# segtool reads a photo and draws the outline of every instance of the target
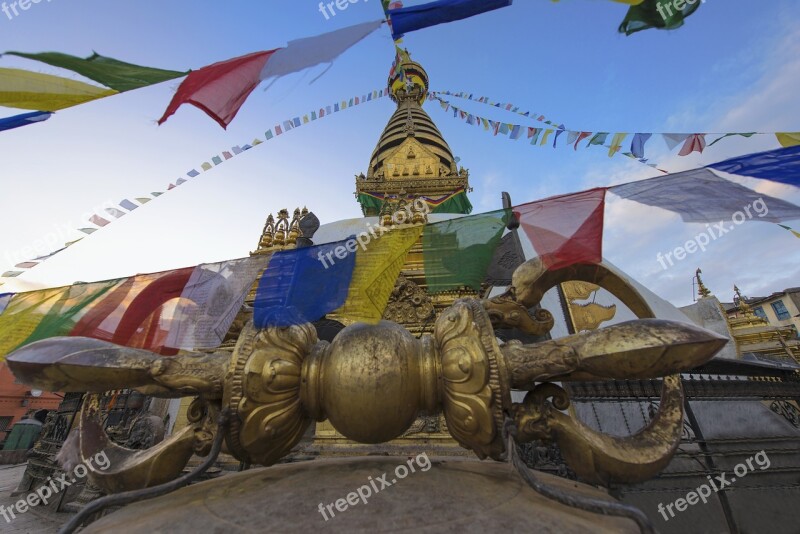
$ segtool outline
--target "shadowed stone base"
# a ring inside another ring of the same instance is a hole
[[[549,533],[637,533],[638,529],[632,521],[572,509],[544,498],[525,485],[508,464],[455,458],[438,458],[416,462],[413,456],[406,461],[401,457],[327,459],[255,469],[190,486],[167,496],[130,505],[101,519],[84,530],[84,534],[113,532],[138,533],[205,533],[268,532],[361,531],[468,532],[507,531]],[[542,480],[565,491],[611,500],[605,493],[586,485],[539,472]],[[370,487],[370,478],[379,490],[366,498],[366,504],[352,495],[350,505],[345,499],[363,486]],[[413,465],[415,471],[400,479],[396,468]],[[320,505],[332,505],[334,517],[327,511],[327,522],[319,510]],[[377,481],[385,472],[388,487]],[[335,503],[339,502],[344,511],[336,510]]]

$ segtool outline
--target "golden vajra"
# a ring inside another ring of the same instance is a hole
[[[517,443],[538,440],[558,443],[567,464],[584,480],[595,483],[634,482],[653,477],[669,462],[680,440],[683,426],[683,393],[679,374],[703,364],[725,345],[727,339],[690,324],[656,319],[644,298],[618,275],[601,265],[580,265],[548,272],[538,260],[531,260],[517,268],[508,292],[489,300],[461,299],[439,316],[433,334],[416,339],[400,325],[385,320],[375,325],[355,324],[343,329],[331,343],[319,340],[312,324],[256,329],[250,321],[241,332],[233,354],[182,353],[172,358],[88,338],[53,338],[28,345],[7,358],[12,371],[21,381],[44,390],[99,392],[127,387],[158,397],[198,396],[187,413],[190,425],[145,452],[129,450],[111,443],[97,420],[97,402],[84,402],[77,439],[81,460],[105,449],[113,467],[90,475],[94,483],[110,493],[155,486],[178,477],[193,453],[207,456],[218,428],[215,423],[220,410],[230,409],[230,423],[224,430],[224,449],[241,461],[271,465],[295,447],[312,421],[328,420],[345,437],[364,443],[381,443],[402,435],[420,414],[444,413],[451,435],[481,458],[505,459],[507,453],[502,431],[505,418],[515,421]],[[566,413],[570,397],[557,383],[590,380],[663,378],[659,411],[647,427],[630,437],[614,437],[594,431]],[[573,280],[598,284],[620,299],[640,319],[589,332],[527,345],[513,341],[500,346],[494,333],[494,327],[513,327],[534,334],[547,334],[555,321],[545,309],[532,316],[527,311],[539,304],[544,293],[559,283]],[[511,389],[529,391],[522,403],[512,403]]]

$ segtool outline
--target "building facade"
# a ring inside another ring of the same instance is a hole
[[[4,442],[13,425],[21,420],[27,415],[42,409],[49,410],[55,410],[61,401],[61,396],[57,394],[32,390],[29,386],[19,383],[4,362],[0,362],[0,444]]]
[[[792,287],[765,297],[749,298],[745,299],[755,315],[765,320],[771,325],[780,327],[793,326],[796,333],[800,331],[800,287]],[[726,306],[726,310],[729,316],[736,317],[739,313],[738,307],[733,304]]]

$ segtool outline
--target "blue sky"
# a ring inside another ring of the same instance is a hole
[[[430,74],[432,90],[468,91],[536,111],[575,130],[696,132],[800,130],[800,5],[789,0],[753,3],[742,0],[709,0],[676,32],[649,30],[626,38],[615,31],[627,8],[609,0],[518,0],[512,6],[474,18],[409,34],[403,43]],[[309,85],[323,68],[283,78],[266,91],[257,88],[226,132],[197,109],[185,105],[161,127],[155,126],[180,81],[169,82],[64,110],[45,123],[0,134],[0,271],[8,270],[40,241],[57,238],[58,244],[81,236],[65,229],[85,226],[82,215],[102,205],[159,191],[191,169],[232,146],[248,143],[279,122],[383,86],[394,54],[389,31],[381,29],[341,57],[325,75]],[[266,216],[281,209],[307,206],[325,222],[361,215],[353,195],[355,174],[365,172],[372,150],[395,105],[384,98],[325,118],[254,148],[139,209],[1,288],[13,290],[130,275],[244,256],[255,247]],[[85,56],[93,52],[142,65],[179,70],[195,68],[250,52],[283,46],[288,41],[379,18],[382,13],[378,0],[359,0],[327,21],[318,10],[318,2],[302,0],[175,1],[44,0],[10,20],[0,12],[0,50],[55,51]],[[749,296],[800,285],[800,241],[774,224],[749,222],[666,271],[657,263],[655,254],[672,250],[705,229],[703,225],[683,224],[677,215],[609,197],[604,256],[662,296],[679,305],[691,302],[691,276],[701,266],[708,286],[723,300],[730,300],[734,282]],[[541,148],[493,136],[456,119],[432,102],[425,106],[463,165],[470,170],[476,212],[499,208],[501,191],[508,191],[515,203],[652,176],[655,171],[622,157],[609,158],[603,149]],[[737,155],[777,147],[774,137],[721,142],[702,154],[679,159],[654,140],[648,146],[660,167],[677,172]],[[487,118],[534,125],[532,121],[479,104],[453,99],[454,104]],[[747,179],[737,180],[761,191],[800,204],[800,190]],[[7,55],[0,64],[81,79],[75,74]],[[20,112],[0,107],[0,117]]]

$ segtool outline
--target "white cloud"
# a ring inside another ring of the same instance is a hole
[[[665,270],[657,263],[656,254],[673,250],[706,229],[703,225],[683,223],[678,216],[662,210],[618,199],[609,194],[606,210],[604,254],[614,263],[661,296],[678,305],[691,303],[691,281],[696,267],[702,267],[706,285],[723,301],[730,300],[734,282],[748,295],[764,295],[800,284],[800,248],[796,239],[788,232],[773,224],[749,222],[710,244],[705,252],[699,251]],[[666,129],[692,132],[705,123],[714,131],[793,131],[800,122],[800,108],[797,104],[797,88],[800,84],[800,30],[789,20],[783,34],[761,42],[758,51],[750,50],[742,57],[758,63],[738,65],[742,69],[751,69],[761,77],[743,92],[723,97],[707,94],[694,94],[688,103],[669,117]],[[730,138],[709,149],[704,155],[654,157],[661,167],[676,172],[702,166],[731,157],[779,147],[772,135],[749,138]],[[761,193],[800,204],[800,189],[769,181],[721,174],[726,177]],[[656,174],[628,164],[620,165],[614,174],[603,174],[608,183],[615,184],[638,180]],[[584,180],[594,184],[601,173],[588,173]],[[654,138],[648,146],[655,155],[660,147]]]

